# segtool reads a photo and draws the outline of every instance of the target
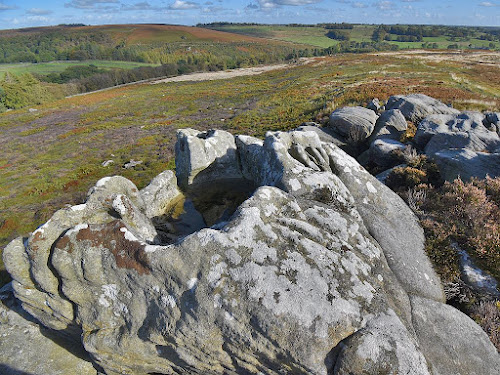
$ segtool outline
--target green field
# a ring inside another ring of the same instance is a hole
[[[145,66],[153,66],[156,64],[122,61],[87,60],[83,61],[60,61],[37,63],[24,63],[4,64],[0,64],[0,76],[8,72],[13,74],[32,73],[32,74],[45,75],[52,73],[59,73],[71,66],[88,65],[92,64],[103,69],[112,69],[116,68],[125,69],[130,69]]]
[[[221,30],[237,34],[246,35],[255,37],[272,39],[291,42],[300,44],[304,44],[316,47],[326,48],[336,44],[337,42],[331,39],[326,36],[324,28],[320,27],[290,27],[285,25],[281,26],[279,25],[271,26],[267,25],[257,26],[235,25],[222,27]]]
[[[321,26],[312,26],[308,27],[302,26],[280,25],[260,25],[228,24],[226,25],[206,25],[209,27],[219,30],[239,34],[257,37],[266,38],[310,45],[316,47],[326,48],[337,44],[340,42],[329,38],[326,35],[329,30]],[[500,49],[500,40],[497,39],[493,41],[482,40],[478,37],[483,33],[482,29],[470,27],[471,35],[464,37],[453,37],[445,35],[434,37],[423,37],[423,41],[413,42],[402,42],[396,41],[397,35],[391,34],[392,40],[387,42],[398,46],[403,49],[419,49],[424,47],[423,44],[432,44],[428,48],[447,49],[449,45],[457,44],[460,49],[476,49],[481,48],[496,49]],[[354,24],[352,29],[343,30],[349,34],[349,41],[361,43],[367,43],[372,42],[372,36],[374,31],[379,25]],[[437,42],[437,47],[433,44]]]

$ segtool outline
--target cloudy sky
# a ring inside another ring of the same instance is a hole
[[[389,24],[401,23],[432,24],[500,26],[500,0],[440,0],[353,0],[57,0],[0,0],[0,29],[6,29],[32,26],[55,25],[62,23],[105,24],[122,23],[160,23],[192,25],[201,22],[225,21],[238,22],[283,23],[302,23],[343,22]]]

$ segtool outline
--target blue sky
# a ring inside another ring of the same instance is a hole
[[[105,24],[124,23],[162,23],[191,25],[201,22],[226,21],[237,22],[281,23],[301,23],[344,22],[388,24],[403,23],[490,26],[500,26],[500,0],[410,0],[227,0],[63,0],[59,1],[21,0],[0,0],[0,29],[16,28],[33,26],[54,25],[62,23]]]

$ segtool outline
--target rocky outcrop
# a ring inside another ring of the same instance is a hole
[[[500,112],[489,112],[485,114],[485,118],[483,121],[484,126],[489,130],[494,131],[496,131],[500,136]]]
[[[221,132],[202,133],[184,129],[177,140],[177,175],[187,196],[180,194],[174,175],[167,172],[140,192],[129,180],[117,177],[102,179],[89,193],[87,203],[58,211],[53,218],[26,239],[16,239],[4,250],[4,262],[12,276],[14,293],[24,309],[52,332],[81,343],[96,367],[107,374],[242,374],[246,373],[343,374],[498,374],[500,358],[487,337],[472,320],[445,304],[441,285],[424,251],[424,235],[416,217],[400,198],[361,167],[358,163],[317,131],[269,132],[264,140]],[[190,198],[206,226],[193,232],[174,232],[180,218],[176,208],[180,199],[185,208]],[[245,190],[240,204],[235,208],[226,198],[235,190]],[[206,189],[208,180],[217,188],[215,193]]]
[[[457,115],[435,115],[427,117],[418,125],[415,137],[415,142],[418,147],[425,150],[428,155],[432,155],[438,151],[445,149],[452,149],[465,148],[474,151],[486,151],[491,152],[500,147],[500,138],[496,132],[489,131],[482,123],[485,118],[484,114],[477,112],[465,112]]]
[[[406,131],[408,126],[405,118],[402,113],[399,109],[393,109],[385,111],[381,114],[376,123],[374,130],[369,139],[369,142],[372,143],[378,139],[390,139],[394,140],[399,141]]]
[[[390,168],[399,163],[408,161],[399,151],[410,148],[424,154],[435,161],[440,168],[441,175],[448,181],[452,181],[458,177],[465,179],[472,177],[483,178],[487,175],[491,177],[500,176],[500,171],[498,164],[500,149],[500,127],[499,114],[494,112],[483,113],[470,111],[460,112],[437,100],[421,94],[390,97],[386,105],[387,110],[382,112],[376,122],[375,127],[368,139],[357,143],[357,148],[349,152],[364,166],[375,168],[377,174],[381,174],[380,168]],[[417,128],[414,136],[409,132],[407,120],[412,122]],[[388,172],[381,175],[383,181],[389,172]],[[405,145],[399,142],[407,138]]]
[[[374,98],[368,103],[367,108],[377,113],[381,108],[381,106],[380,102],[378,98]]]
[[[412,94],[404,96],[400,95],[393,96],[388,99],[386,106],[386,110],[395,109],[399,109],[407,120],[417,123],[429,115],[438,114],[457,114],[460,112],[435,99],[423,94]]]
[[[369,150],[371,160],[377,165],[384,167],[390,167],[394,166],[398,164],[402,161],[401,156],[406,147],[404,144],[396,140],[388,139],[376,139],[371,145]]]
[[[434,154],[433,158],[438,165],[443,178],[448,181],[452,181],[458,177],[465,181],[472,177],[483,178],[487,176],[494,177],[500,176],[500,152],[492,153],[477,152],[467,149],[452,150],[443,150]]]
[[[211,130],[207,132],[201,132],[191,129],[185,129],[177,132],[176,155],[176,175],[179,182],[179,186],[185,189],[188,185],[195,184],[211,183],[215,179],[237,179],[242,177],[236,160],[236,148],[233,136],[226,132],[215,130]]]
[[[378,115],[373,111],[369,109],[361,107],[344,107],[336,110],[330,115],[329,126],[335,131],[346,138],[349,144],[358,145],[366,140],[370,136],[374,129]]]

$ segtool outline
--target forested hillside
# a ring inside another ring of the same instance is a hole
[[[0,31],[0,63],[27,62],[42,62],[60,60],[111,60],[145,62],[155,64],[176,63],[179,59],[194,56],[208,64],[228,60],[227,65],[248,64],[257,61],[263,62],[272,61],[290,53],[293,48],[288,44],[276,42],[270,43],[266,40],[215,31],[182,26],[154,25],[118,25],[114,26],[63,26]]]

